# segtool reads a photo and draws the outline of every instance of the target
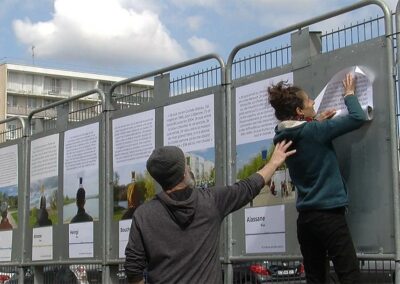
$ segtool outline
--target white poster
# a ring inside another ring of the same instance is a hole
[[[30,215],[29,222],[32,227],[37,227],[48,226],[56,224],[58,219],[57,197],[56,197],[58,189],[58,174],[59,152],[59,134],[52,135],[33,140],[31,144],[30,175]]]
[[[85,222],[83,223],[77,223],[69,224],[69,258],[88,258],[94,256],[93,247],[93,222]]]
[[[132,220],[123,220],[119,222],[119,258],[125,258],[125,249],[129,239],[129,235],[130,229],[132,222]]]
[[[115,168],[126,164],[131,164],[133,161],[138,162],[146,161],[155,147],[155,110],[148,111],[113,120],[113,165]]]
[[[18,149],[17,145],[12,145],[4,148],[0,148],[0,189],[6,187],[14,186],[18,184]]]
[[[52,225],[47,227],[33,228],[32,249],[32,259],[33,261],[44,260],[49,260],[53,259],[53,229]]]
[[[246,248],[246,253],[278,253],[286,251],[285,242],[285,233],[277,233],[273,234],[267,234],[247,235],[245,236]]]
[[[70,130],[65,132],[64,147],[64,189],[63,194],[64,198],[63,205],[63,219],[64,223],[76,222],[97,221],[99,218],[99,123],[95,123]]]
[[[152,110],[135,114],[113,120],[113,178],[114,214],[113,219],[116,221],[124,219],[131,220],[134,212],[144,202],[153,198],[155,194],[155,185],[153,180],[147,171],[146,166],[146,162],[155,147],[155,110]]]
[[[339,116],[348,114],[344,101],[343,95],[344,91],[342,82],[347,74],[350,73],[355,77],[356,83],[356,92],[355,92],[368,120],[373,119],[373,89],[372,85],[375,77],[364,67],[355,66],[346,68],[336,73],[323,89],[315,100],[315,104],[314,107],[318,114],[326,110],[333,109],[337,110],[335,116]]]
[[[260,207],[245,208],[245,225],[246,247],[246,253],[282,252],[286,251],[285,250],[285,209],[284,205],[278,205],[274,206]]]
[[[289,83],[293,83],[293,72],[285,74],[263,80],[239,87],[236,90],[236,141],[237,145],[249,143],[273,138],[274,134],[274,129],[278,122],[274,114],[274,110],[268,101],[268,95],[267,90],[270,85],[275,84],[281,81],[286,81]]]
[[[0,262],[11,261],[12,245],[12,235],[13,231],[12,230],[9,230],[5,231],[0,231]]]
[[[18,146],[16,145],[0,148],[0,214],[1,212],[0,230],[10,230],[17,227],[18,215]]]
[[[31,181],[59,175],[58,174],[58,161],[59,135],[57,134],[52,135],[33,140],[31,143],[31,150],[30,171],[30,175]]]
[[[214,129],[214,94],[171,105],[164,107],[164,145],[174,145],[180,147],[185,152],[200,150],[214,147],[215,140]]]

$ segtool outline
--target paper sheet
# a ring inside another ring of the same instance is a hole
[[[356,89],[355,93],[366,115],[367,120],[373,120],[373,90],[372,86],[374,79],[372,75],[368,72],[366,68],[357,66],[351,66],[353,67],[346,68],[336,73],[315,99],[315,103],[314,107],[318,115],[319,114],[326,110],[335,109],[336,113],[334,117],[338,116],[347,115],[348,113],[347,109],[344,103],[343,93],[344,93],[343,85],[342,81],[347,73],[351,73],[356,79]]]

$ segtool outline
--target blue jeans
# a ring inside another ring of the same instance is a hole
[[[316,283],[320,284],[328,282],[329,267],[328,258],[333,262],[334,268],[341,283],[358,283],[360,274],[358,261],[355,250],[345,218],[345,207],[325,210],[318,210],[304,211],[300,212],[297,221],[297,234],[301,252],[303,256],[307,283]]]

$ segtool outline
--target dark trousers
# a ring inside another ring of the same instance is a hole
[[[345,207],[327,210],[317,210],[300,212],[297,221],[297,233],[301,251],[303,256],[307,283],[316,283],[320,284],[328,282],[329,277],[329,266],[327,256],[333,263],[335,271],[338,276],[341,283],[358,283],[359,277],[359,265],[352,240],[345,218]]]

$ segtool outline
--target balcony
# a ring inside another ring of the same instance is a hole
[[[41,89],[35,88],[34,90],[30,90],[19,88],[21,89],[17,88],[13,87],[14,88],[7,88],[7,93],[19,95],[37,96],[40,97],[58,97],[58,98],[62,97],[62,98],[71,96],[71,92],[69,91],[63,90],[60,88],[45,89]]]
[[[29,114],[30,113],[40,107],[35,108],[31,107],[17,106],[8,106],[7,109],[7,114],[13,115],[17,115],[28,116]],[[57,115],[57,111],[54,109],[49,109],[45,111],[34,115],[36,116],[34,117],[53,117]]]

